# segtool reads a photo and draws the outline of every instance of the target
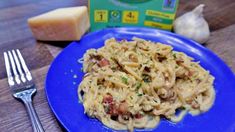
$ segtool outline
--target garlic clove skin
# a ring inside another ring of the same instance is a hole
[[[185,36],[194,40],[200,43],[204,43],[209,39],[210,33],[208,24],[203,17],[203,13],[202,15],[204,4],[201,4],[198,6],[193,10],[179,17],[175,20],[173,25],[174,27],[174,32],[181,35]]]

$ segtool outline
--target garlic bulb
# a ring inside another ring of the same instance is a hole
[[[204,43],[209,39],[210,33],[208,24],[203,17],[203,13],[202,15],[204,4],[201,4],[198,6],[193,10],[177,18],[174,22],[174,32],[181,35],[185,36],[194,40],[202,44],[203,43]]]

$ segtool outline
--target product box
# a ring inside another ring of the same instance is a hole
[[[173,21],[175,17],[176,12],[179,0],[89,0],[89,7],[90,17],[91,27],[91,31],[95,31],[95,30],[109,27],[136,26],[144,26],[162,29],[167,30],[171,30],[172,28]]]

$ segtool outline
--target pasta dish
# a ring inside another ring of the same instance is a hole
[[[172,47],[166,44],[156,43],[138,38],[134,38],[130,41],[124,40],[118,41],[112,38],[105,41],[105,45],[98,49],[89,49],[84,55],[83,70],[86,74],[84,76],[82,81],[79,86],[78,91],[80,101],[82,102],[85,109],[85,113],[91,117],[99,119],[106,126],[116,130],[128,130],[132,131],[136,128],[154,128],[159,124],[161,116],[173,122],[178,122],[183,119],[184,115],[188,112],[195,115],[208,111],[211,107],[214,101],[215,93],[213,85],[214,77],[206,70],[200,66],[199,62],[195,62],[192,58],[181,52],[173,51]]]

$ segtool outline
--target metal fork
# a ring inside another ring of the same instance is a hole
[[[36,92],[36,88],[31,74],[27,67],[25,62],[19,50],[17,49],[16,51],[14,50],[6,52],[4,52],[4,56],[6,69],[8,78],[8,82],[12,93],[15,98],[22,100],[25,105],[31,121],[33,129],[34,132],[44,132],[43,128],[37,115],[35,111],[34,107],[32,103],[32,97]]]

